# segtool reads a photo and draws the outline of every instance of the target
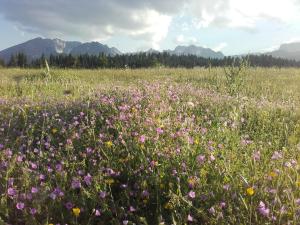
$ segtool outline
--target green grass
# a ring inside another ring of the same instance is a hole
[[[51,70],[51,76],[46,78],[42,70],[0,69],[0,222],[14,224],[127,224],[254,224],[297,224],[300,219],[300,179],[299,175],[300,127],[300,69],[276,69],[249,68],[241,74],[243,85],[231,94],[223,68],[207,69],[194,69],[96,70]],[[32,188],[37,188],[37,193],[32,193]]]

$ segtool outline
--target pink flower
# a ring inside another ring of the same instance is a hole
[[[156,129],[157,133],[159,134],[163,134],[163,132],[164,132],[162,128],[160,128],[160,127]]]
[[[101,217],[101,213],[100,210],[96,209],[95,212],[95,216],[99,217],[100,215]]]
[[[196,197],[195,192],[194,191],[190,191],[188,194],[189,197],[193,199]]]
[[[198,157],[197,155],[197,160],[199,164],[203,164],[205,161],[205,155],[199,155]]]
[[[139,140],[141,143],[145,143],[146,137],[143,135],[141,135],[139,139]]]
[[[275,151],[272,156],[271,159],[274,160],[278,160],[282,158],[282,153],[281,153],[277,151]]]
[[[188,218],[186,219],[190,222],[193,222],[193,217],[189,214],[188,213]]]
[[[263,216],[268,217],[270,212],[270,211],[266,206],[264,202],[260,201],[258,208],[259,213]]]
[[[16,205],[16,208],[20,210],[23,210],[25,206],[26,205],[22,202],[18,202]]]

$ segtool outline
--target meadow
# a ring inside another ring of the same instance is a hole
[[[178,69],[157,68],[132,70],[91,70],[53,69],[49,73],[36,69],[0,69],[0,224],[29,224],[33,225],[56,224],[101,224],[144,225],[173,224],[299,224],[300,218],[300,69],[258,68],[242,68],[240,72],[233,68],[212,68]]]

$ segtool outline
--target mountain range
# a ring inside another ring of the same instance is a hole
[[[22,53],[26,54],[29,61],[33,60],[42,56],[43,55],[46,57],[53,55],[63,54],[80,55],[86,54],[91,55],[105,54],[106,55],[112,56],[124,54],[116,48],[107,46],[102,44],[98,42],[91,42],[83,43],[75,41],[65,41],[58,39],[52,39],[36,38],[20,44],[13,46],[4,50],[0,51],[0,58],[4,60],[7,63],[12,55],[14,55],[18,53]],[[209,58],[223,58],[224,54],[221,52],[216,52],[209,48],[205,48],[193,45],[188,46],[178,46],[173,50],[168,50],[162,51],[170,54],[179,55],[195,55],[200,57]],[[294,42],[296,43],[282,44],[279,49],[271,52],[263,53],[264,54],[270,55],[281,58],[292,59],[300,61],[300,42]],[[149,49],[146,53],[158,53],[159,51],[153,49]],[[261,52],[256,54],[262,54]]]

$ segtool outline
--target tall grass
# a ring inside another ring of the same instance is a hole
[[[233,93],[228,91],[231,87],[223,68],[209,69],[89,70],[51,70],[51,77],[46,78],[40,70],[0,69],[0,220],[5,224],[202,224],[298,224],[300,209],[300,180],[299,176],[300,124],[299,97],[300,69],[274,69],[248,68],[243,79],[243,88],[235,88]]]

